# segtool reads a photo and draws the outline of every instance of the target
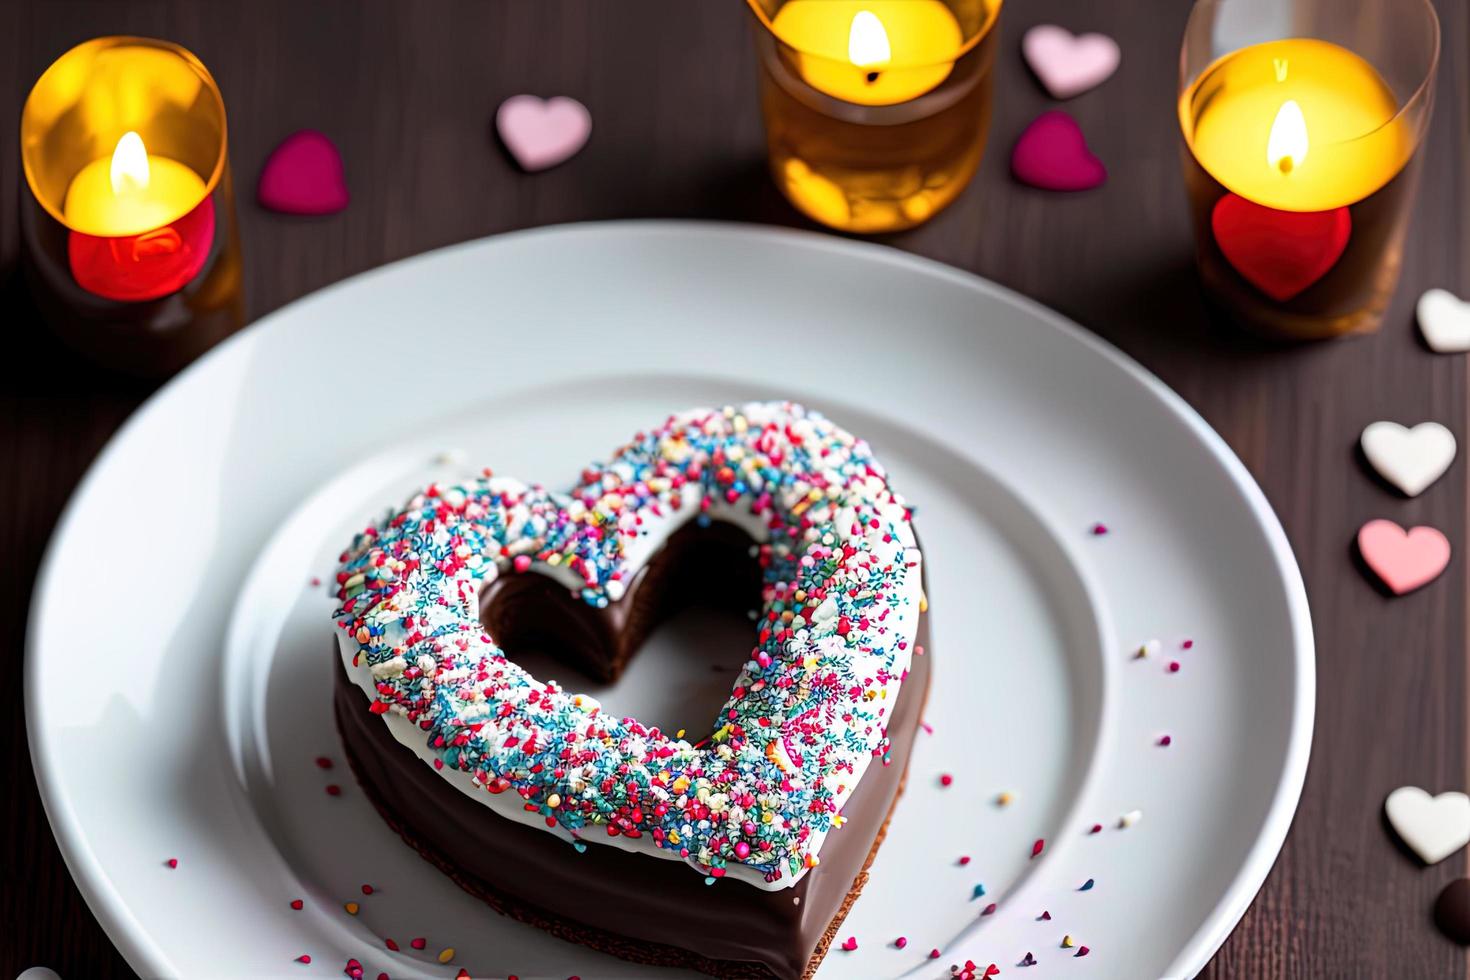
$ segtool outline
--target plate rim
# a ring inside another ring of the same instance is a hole
[[[72,491],[49,538],[37,572],[27,613],[23,673],[24,709],[32,769],[48,822],[71,876],[106,934],[131,966],[155,967],[169,960],[126,906],[94,852],[58,777],[50,741],[41,737],[44,729],[39,659],[38,618],[45,599],[56,587],[58,553],[95,481],[135,430],[155,414],[178,387],[207,366],[225,358],[304,304],[319,300],[369,277],[388,274],[456,251],[546,236],[707,236],[838,253],[943,280],[1018,308],[1121,370],[1162,409],[1181,421],[1208,451],[1245,503],[1262,531],[1283,586],[1292,636],[1294,697],[1284,759],[1260,831],[1221,898],[1172,961],[1167,976],[1194,976],[1227,939],[1264,883],[1288,835],[1304,785],[1310,755],[1316,704],[1315,644],[1305,584],[1287,536],[1266,496],[1234,451],[1191,405],[1131,356],[1052,308],[976,274],[878,242],[847,239],[818,232],[749,223],[657,218],[562,223],[499,233],[437,248],[365,270],[294,299],[242,328],[154,391],[111,436]]]

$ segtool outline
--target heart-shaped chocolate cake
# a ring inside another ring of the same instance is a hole
[[[505,912],[567,938],[638,962],[687,966],[720,976],[800,978],[813,974],[863,883],[901,786],[929,679],[920,614],[926,609],[918,548],[907,509],[866,444],[820,415],[789,402],[677,414],[629,443],[564,494],[490,474],[455,486],[431,486],[354,540],[339,568],[337,719],[358,780],[384,817],[408,842],[465,888]],[[526,641],[549,643],[595,675],[614,679],[663,614],[697,597],[759,610],[754,645],[709,733],[693,740],[604,712],[595,700],[531,676],[505,652]]]

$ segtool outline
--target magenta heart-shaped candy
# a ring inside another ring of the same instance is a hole
[[[1070,115],[1060,110],[1053,110],[1042,114],[1023,131],[1014,147],[1011,160],[1012,173],[1020,182],[1043,189],[1062,191],[1078,191],[1092,189],[1104,183],[1108,173],[1103,164],[1089,149],[1080,127]]]
[[[261,172],[257,188],[257,199],[261,206],[281,213],[301,215],[326,215],[342,211],[350,202],[342,159],[336,145],[320,131],[301,130],[285,138],[270,155]]]

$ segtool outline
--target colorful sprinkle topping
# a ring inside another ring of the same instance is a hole
[[[871,759],[888,754],[887,717],[911,659],[921,589],[910,514],[867,445],[816,413],[790,403],[761,403],[678,415],[619,450],[609,463],[589,466],[567,494],[487,475],[454,486],[433,485],[356,538],[341,560],[336,616],[361,682],[376,694],[371,710],[416,725],[435,757],[493,795],[515,793],[523,807],[575,839],[597,829],[608,837],[647,838],[716,878],[733,865],[749,866],[767,883],[790,884],[816,863],[816,851]],[[758,526],[764,597],[755,648],[707,737],[694,744],[633,720],[608,718],[595,700],[534,678],[504,656],[479,623],[478,589],[497,575],[531,570],[556,577],[596,608],[617,600],[638,568],[676,526],[700,516]]]

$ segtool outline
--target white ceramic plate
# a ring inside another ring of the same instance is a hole
[[[74,497],[50,547],[31,612],[26,678],[31,749],[50,820],[83,893],[124,955],[145,976],[338,976],[348,956],[394,976],[658,976],[496,916],[410,852],[379,820],[346,773],[330,713],[330,600],[317,588],[349,534],[417,484],[479,465],[557,485],[673,409],[760,397],[799,398],[870,440],[918,511],[932,598],[934,685],[908,783],[869,885],[841,930],[859,949],[829,953],[820,977],[939,976],[967,958],[1009,969],[1031,951],[1030,977],[1174,977],[1198,972],[1247,907],[1282,843],[1304,779],[1313,713],[1313,652],[1305,590],[1281,528],[1243,466],[1193,411],[1135,363],[1049,311],[976,278],[889,249],[803,233],[657,222],[575,226],[508,235],[437,252],[350,280],[277,312],[213,352],[155,396],[107,447]],[[747,640],[744,625],[674,621],[603,700],[611,709],[694,727],[723,696]],[[1161,654],[1133,660],[1134,648],[1154,637]],[[1060,948],[1065,934],[1091,951]]]

